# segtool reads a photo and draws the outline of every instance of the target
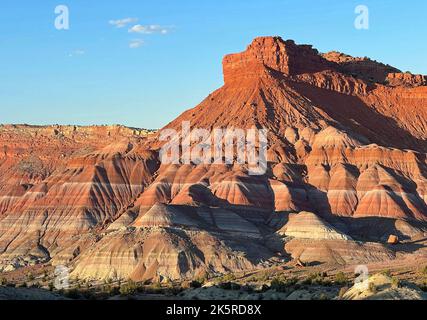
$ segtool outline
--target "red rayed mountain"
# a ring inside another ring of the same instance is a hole
[[[160,134],[121,127],[50,127],[4,126],[0,127],[0,268],[5,271],[40,263],[64,264],[71,268],[73,277],[88,279],[183,279],[205,274],[217,274],[261,268],[294,260],[344,265],[426,256],[427,248],[424,235],[427,229],[427,77],[401,72],[396,68],[365,58],[356,58],[337,52],[321,54],[310,46],[275,37],[261,37],[254,40],[244,52],[226,56],[223,62],[224,86],[212,93],[199,106],[185,112],[164,128],[180,131],[183,122],[189,122],[192,128],[264,128],[268,130],[268,170],[263,176],[250,176],[245,165],[209,164],[162,164],[159,158]],[[389,235],[399,236],[400,244],[392,247],[386,244]]]

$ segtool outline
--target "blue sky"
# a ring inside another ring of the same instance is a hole
[[[256,36],[279,35],[286,39],[293,39],[298,43],[311,43],[321,51],[337,50],[357,56],[367,56],[411,72],[427,74],[427,43],[425,39],[427,32],[427,2],[423,0],[402,1],[376,0],[303,0],[297,1],[275,0],[155,0],[123,0],[119,1],[91,0],[0,0],[0,123],[61,124],[122,124],[135,127],[160,128],[185,110],[194,106],[215,89],[222,85],[221,59],[225,54],[242,51]],[[54,26],[56,5],[66,4],[70,11],[70,30],[57,31]],[[354,27],[355,7],[360,4],[368,6],[370,15],[370,30],[358,30]],[[126,18],[138,18],[120,29],[109,22]],[[128,32],[134,25],[139,32]],[[135,48],[129,48],[133,40]]]

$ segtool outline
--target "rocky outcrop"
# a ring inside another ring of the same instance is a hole
[[[278,37],[258,37],[252,42],[244,53],[227,55],[223,60],[224,80],[226,84],[230,82],[237,81],[242,78],[257,78],[265,74],[266,75],[272,72],[278,72],[288,76],[306,73],[315,73],[329,68],[328,62],[319,55],[317,50],[313,49],[311,45],[296,45],[294,41],[290,40],[285,41]]]
[[[389,65],[384,64],[370,59],[366,57],[353,57],[349,55],[335,51],[332,51],[321,55],[325,58],[325,59],[336,64],[336,67],[340,72],[348,74],[354,77],[363,79],[363,80],[371,82],[384,83],[390,73],[398,73],[401,71]]]
[[[393,86],[404,86],[409,87],[426,86],[427,84],[427,77],[423,75],[414,75],[410,73],[389,73],[386,79],[388,85]]]
[[[426,294],[414,286],[400,285],[397,280],[393,280],[393,278],[383,274],[375,274],[368,278],[355,284],[352,288],[345,292],[342,298],[344,300],[423,300],[427,299]]]

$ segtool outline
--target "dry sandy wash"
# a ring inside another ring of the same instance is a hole
[[[264,176],[250,176],[245,165],[162,165],[159,160],[159,133],[122,127],[36,127],[20,125],[0,126],[0,272],[47,262],[70,267],[72,277],[83,279],[182,280],[201,276],[262,269],[296,260],[304,263],[345,266],[367,263],[393,264],[404,259],[425,259],[427,255],[427,162],[427,82],[425,76],[403,73],[395,68],[364,58],[356,58],[337,52],[321,54],[310,46],[275,37],[262,37],[254,40],[244,52],[226,56],[223,62],[224,86],[209,95],[200,105],[184,113],[165,127],[179,130],[183,121],[190,121],[192,127],[212,129],[217,127],[268,128],[268,170]],[[399,238],[394,245],[386,243],[392,234]]]

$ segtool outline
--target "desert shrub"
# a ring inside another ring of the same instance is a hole
[[[70,299],[74,299],[75,300],[80,298],[80,294],[79,294],[78,290],[74,289],[69,289],[71,290],[66,290],[64,294],[64,296]]]
[[[276,291],[281,292],[285,292],[287,287],[284,281],[278,278],[274,278],[271,282],[271,284],[270,288]]]
[[[145,293],[155,294],[160,293],[162,293],[162,289],[163,290],[161,285],[160,282],[155,282],[145,287],[139,288],[143,290],[144,290]]]
[[[377,289],[376,285],[372,282],[370,282],[369,285],[368,290],[372,293],[374,294],[377,293]]]
[[[322,292],[317,298],[319,300],[324,300],[322,301],[326,300],[330,300],[330,299],[326,294]]]
[[[239,290],[241,289],[241,285],[237,283],[233,283],[232,281],[231,286],[231,290]]]
[[[157,290],[161,289],[162,287],[161,283],[160,282],[156,282],[152,284],[152,288],[156,289]]]
[[[112,286],[108,293],[111,296],[119,295],[120,293],[120,288],[117,286]]]
[[[269,290],[270,290],[270,288],[267,284],[263,284],[260,288],[260,289],[256,291],[261,292],[265,292]]]
[[[136,293],[138,289],[138,288],[137,284],[133,281],[128,281],[127,283],[122,285],[119,290],[120,294],[124,296],[132,295]]]
[[[427,276],[427,266],[424,266],[421,270],[421,274]]]
[[[271,283],[271,289],[275,290],[279,292],[286,292],[287,288],[288,288],[296,284],[297,282],[298,281],[294,278],[290,279],[284,278],[274,278]]]
[[[252,293],[254,292],[254,288],[252,286],[248,285],[245,285],[241,287],[241,290],[247,293]]]
[[[226,282],[230,282],[236,279],[235,275],[230,273],[225,275],[221,278],[221,281]]]
[[[388,270],[384,270],[380,273],[386,276],[391,277],[392,275],[392,273],[390,269],[386,269]]]
[[[33,274],[32,273],[28,273],[27,276],[27,280],[29,281],[33,281],[35,278]]]
[[[102,286],[102,291],[101,293],[106,295],[109,296],[116,295],[113,293],[117,292],[117,294],[120,293],[118,288],[110,286],[112,285],[106,284]],[[116,292],[115,290],[116,288]]]
[[[192,281],[191,281],[189,285],[191,289],[192,288],[198,288],[202,287],[202,283],[198,282],[200,281],[194,280]]]
[[[89,290],[84,290],[79,293],[83,296],[84,299],[91,300],[96,300],[97,298],[96,294],[93,291]]]
[[[170,287],[165,290],[165,294],[167,294],[175,296],[179,294],[183,291],[183,288],[179,286],[172,286]]]
[[[422,290],[423,292],[427,292],[427,281],[425,280],[421,282],[416,283],[418,284],[417,285],[421,291]]]
[[[196,279],[199,282],[203,285],[205,283],[206,283],[209,278],[209,274],[205,271],[203,272],[201,272]]]
[[[302,284],[309,285],[314,285],[327,286],[331,285],[331,281],[330,281],[324,278],[328,275],[326,273],[322,273],[316,272],[317,273],[313,273],[309,274],[307,278],[302,281]]]
[[[231,282],[222,282],[218,284],[218,287],[224,290],[231,290]]]
[[[348,280],[346,276],[343,272],[338,272],[335,276],[334,282],[339,285],[347,284],[348,282]]]
[[[8,282],[6,278],[0,278],[0,285],[2,286],[6,286]]]
[[[392,287],[395,288],[399,288],[400,286],[400,280],[396,277],[392,277]]]
[[[239,284],[231,282],[222,282],[218,284],[218,287],[224,290],[240,290],[241,286]]]

